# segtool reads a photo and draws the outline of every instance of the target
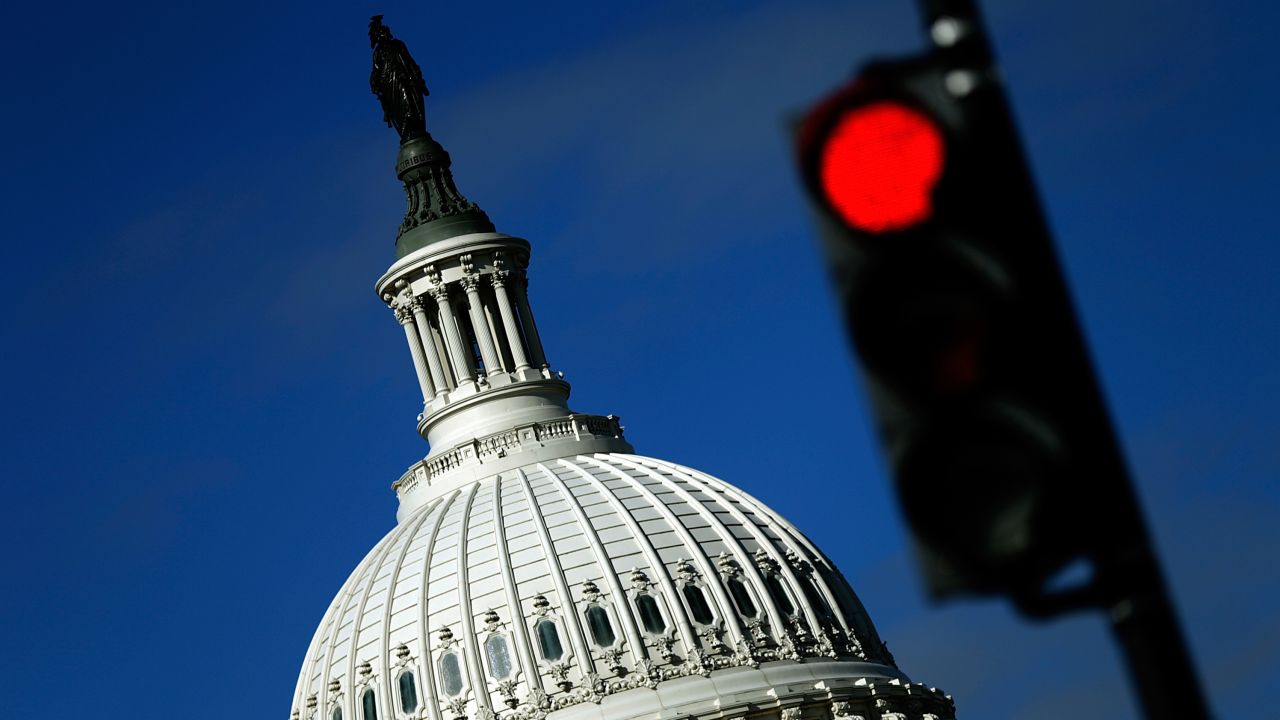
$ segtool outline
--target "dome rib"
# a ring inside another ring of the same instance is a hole
[[[710,588],[721,610],[719,614],[731,637],[730,647],[742,647],[747,641],[745,629],[737,613],[732,611],[733,606],[720,576],[705,553],[690,551],[691,560],[697,564],[705,585]],[[700,548],[700,544],[685,525],[675,515],[650,489],[624,472],[619,472],[617,468],[601,460],[601,456],[581,458],[603,468],[608,468],[642,494],[662,516],[690,549]],[[699,512],[699,516],[714,528],[715,517],[698,503],[689,503]],[[672,597],[679,601],[679,593],[673,593]]]
[[[457,556],[458,567],[457,593],[461,630],[468,656],[464,658],[463,664],[471,676],[471,694],[479,713],[492,712],[487,684],[481,666],[482,656],[476,638],[474,610],[469,592],[469,579],[470,569],[467,555],[473,505],[480,489],[480,484],[474,482],[469,488],[461,515],[461,525],[458,531]]]
[[[340,598],[335,598],[335,605],[341,598],[341,611],[334,617],[335,623],[332,627],[326,652],[321,659],[313,663],[313,671],[302,686],[299,702],[299,708],[313,692],[318,695],[325,690],[325,678],[331,674],[331,667],[335,663],[337,650],[340,645],[339,636],[352,603],[357,594],[367,597],[367,593],[371,590],[371,583],[363,582],[372,568],[380,562],[383,555],[393,544],[399,533],[397,528],[385,535],[352,574],[339,593]],[[347,653],[349,657],[354,655],[355,633],[354,631],[345,639],[348,643]],[[320,688],[314,688],[313,684],[315,680],[320,680]],[[353,625],[358,622],[358,616],[352,621]],[[362,589],[364,593],[357,593]]]
[[[348,589],[354,586],[352,582],[361,571],[364,563],[360,563],[352,572],[330,604],[308,648],[306,661],[301,671],[295,690],[294,707],[302,707],[313,676],[318,672],[323,675],[332,652],[330,632],[335,618],[340,617],[339,605],[348,594]],[[313,655],[313,650],[318,648],[323,653],[318,656]],[[381,541],[386,541],[392,533],[388,533]]]
[[[609,587],[615,604],[626,602],[627,596],[620,582],[611,560],[594,528],[580,503],[561,478],[542,463],[538,463],[537,467],[546,475],[565,498],[571,511],[589,542],[606,583]],[[632,655],[636,662],[649,659],[649,649],[643,642],[633,614],[620,609],[616,614],[622,625],[624,633]]]
[[[321,624],[326,629],[319,639],[323,649],[319,656],[309,657],[308,668],[312,671],[308,674],[305,669],[298,686],[296,706],[303,707],[306,699],[313,691],[313,684],[319,679],[324,686],[323,680],[329,673],[329,667],[333,663],[339,632],[352,600],[361,585],[360,580],[368,573],[368,569],[376,554],[393,541],[398,530],[394,529],[382,537],[370,552],[352,572],[331,604],[327,625]]]
[[[508,552],[506,536],[505,515],[503,510],[502,493],[503,478],[499,477],[494,484],[494,500],[493,517],[496,553],[508,607],[506,620],[510,622],[527,687],[531,691],[536,688],[541,690],[541,674],[536,671],[537,665],[534,659],[532,646],[529,639],[517,587]]]
[[[559,605],[563,609],[560,615],[569,627],[571,641],[574,645],[575,653],[580,657],[579,668],[584,678],[595,675],[594,661],[565,578],[565,574],[553,545],[541,508],[535,498],[529,478],[521,467],[516,473],[543,551],[543,555],[559,600]],[[531,669],[531,673],[537,669],[536,664]],[[546,688],[539,688],[545,692]]]
[[[688,479],[694,485],[705,489],[714,488],[716,493],[737,500],[790,537],[792,544],[798,555],[816,566],[825,568],[829,574],[844,582],[839,572],[826,556],[794,526],[752,495],[690,467],[642,456],[626,455],[624,457],[665,468]],[[835,589],[831,587],[826,575],[815,568],[814,579],[829,606],[837,613],[844,627],[857,631],[861,637],[854,638],[862,645],[863,655],[868,658],[875,658],[893,666],[892,658],[885,657],[881,640],[861,602],[846,582],[842,592],[854,606],[855,617],[847,617],[844,606]],[[780,539],[785,543],[786,537],[780,535]]]
[[[430,720],[442,720],[435,681],[434,662],[430,652],[429,635],[430,631],[428,609],[432,550],[445,517],[456,499],[462,493],[455,491],[435,502],[433,510],[423,510],[424,515],[435,515],[423,556],[422,582],[419,592],[419,615],[418,632],[420,667],[425,689],[424,700]]]
[[[302,707],[313,676],[317,673],[323,674],[332,652],[330,632],[335,617],[339,616],[339,603],[347,594],[347,589],[352,586],[352,581],[362,567],[356,567],[330,604],[308,648],[307,660],[302,669],[295,691],[294,707]],[[314,649],[319,649],[321,653],[318,657],[312,654]]]
[[[801,591],[802,585],[791,570],[790,564],[782,554],[778,552],[776,545],[769,537],[762,532],[756,522],[744,514],[730,503],[721,503],[752,537],[755,541],[777,565],[779,571],[791,587]],[[796,607],[802,611],[809,625],[814,631],[825,634],[824,625],[814,613],[814,609],[807,603],[796,597]],[[697,506],[703,505],[676,484],[672,483],[672,490],[686,501]],[[756,570],[756,574],[760,581],[759,587],[766,587],[763,576],[753,555],[747,562]],[[653,475],[653,470],[623,458],[618,458],[618,462],[623,462],[636,469]],[[772,616],[778,619],[780,636],[788,634],[788,630],[785,626],[786,616],[779,613]],[[691,483],[706,493],[710,490],[704,485],[695,481]],[[773,599],[769,593],[764,593],[773,607]],[[659,482],[661,477],[655,477]]]
[[[767,586],[747,546],[716,513],[673,483],[656,476],[655,481],[686,502],[708,522],[720,538],[723,545],[727,547],[741,570],[750,580],[749,586],[758,589],[756,600],[763,604],[767,620],[774,624],[774,637],[780,641],[787,637],[787,629],[784,624],[785,616],[779,610],[770,594],[764,590]],[[733,604],[725,605],[725,612],[738,615]],[[715,572],[715,578],[721,583],[726,582],[721,572]],[[751,524],[735,514],[735,518],[743,523],[744,529]],[[748,651],[753,645],[748,641],[742,649]],[[644,472],[644,467],[634,468],[640,472]],[[747,621],[746,626],[750,632],[751,623]]]
[[[411,530],[403,534],[399,553],[390,578],[383,610],[382,627],[381,652],[378,656],[387,676],[387,682],[383,684],[384,707],[395,708],[395,702],[390,674],[392,663],[391,615],[394,607],[395,589],[407,556],[420,529],[432,513],[426,509],[412,526]],[[328,707],[322,703],[321,708]],[[322,690],[327,693],[327,687]]]
[[[670,599],[666,604],[670,613],[677,618],[677,624],[687,653],[697,649],[697,639],[691,623],[679,598],[668,569],[651,542],[649,535],[642,530],[632,514],[622,503],[615,494],[590,472],[567,458],[563,458],[558,461],[563,466],[575,472],[592,487],[595,492],[600,495],[621,519],[632,533],[652,572],[661,586],[666,598]],[[629,598],[625,593],[619,601],[627,602]]]
[[[796,550],[798,556],[807,561],[814,567],[813,577],[815,584],[823,594],[823,598],[845,625],[856,632],[856,640],[861,644],[864,655],[894,666],[892,658],[887,655],[879,635],[861,601],[835,565],[798,530],[749,494],[741,493],[742,501],[773,522],[782,531],[784,539],[789,539]],[[803,552],[807,548],[810,552]],[[845,609],[852,608],[852,612]]]
[[[394,541],[386,544],[370,567],[372,573],[371,580],[366,584],[353,620],[354,627],[351,636],[351,646],[348,651],[347,663],[348,669],[346,676],[354,689],[357,665],[362,647],[361,639],[366,629],[363,621],[369,599],[374,595],[379,583],[378,580],[387,557],[393,549],[406,542],[411,533],[401,532],[396,535]],[[381,659],[385,654],[385,648],[378,648],[372,659],[377,659],[379,665],[384,665],[382,674],[386,676],[385,663]],[[389,690],[390,682],[388,677],[383,686]],[[379,669],[374,665],[371,673],[377,673]],[[322,682],[321,692],[328,690]],[[381,638],[379,634],[377,643],[381,645]],[[384,698],[383,707],[389,707]]]

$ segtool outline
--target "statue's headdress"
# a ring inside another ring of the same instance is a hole
[[[380,14],[371,16],[369,24],[369,35],[371,43],[376,45],[377,41],[385,37],[390,37],[391,33],[389,27],[382,22],[383,15]]]

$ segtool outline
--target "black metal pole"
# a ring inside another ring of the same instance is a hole
[[[1211,718],[1210,710],[1145,522],[1136,493],[1128,477],[1120,477],[1114,499],[1117,508],[1115,534],[1109,547],[1096,549],[1096,580],[1103,592],[1113,634],[1123,653],[1130,679],[1146,716],[1150,718],[1183,718],[1197,720]]]
[[[1109,608],[1112,631],[1124,655],[1130,677],[1145,715],[1150,718],[1206,719],[1211,715],[1167,591],[1161,583],[1153,587],[1133,590]]]
[[[1126,473],[1122,473],[1116,477],[1109,542],[1095,550],[1095,585],[1079,597],[1090,599],[1073,607],[1099,606],[1108,612],[1113,634],[1122,651],[1132,683],[1145,715],[1151,719],[1208,720],[1209,708],[1155,554],[1136,494]],[[994,66],[993,54],[980,15],[976,0],[918,0],[926,33],[938,56],[957,70],[989,74]],[[1060,608],[1039,613],[1042,618],[1074,609],[1069,601]]]

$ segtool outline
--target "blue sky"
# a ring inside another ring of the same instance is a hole
[[[917,20],[906,2],[526,5],[441,8],[418,3],[249,3],[4,6],[0,64],[6,95],[3,206],[7,256],[1,265],[5,383],[0,474],[4,578],[1,709],[17,717],[285,717],[301,657],[328,601],[367,549],[395,522],[390,482],[427,450],[414,431],[418,389],[400,331],[371,288],[390,261],[403,200],[392,171],[396,143],[368,89],[367,16],[380,11],[425,68],[431,132],[452,152],[458,185],[506,231],[535,243],[530,291],[550,358],[574,385],[574,408],[621,415],[638,451],[696,466],[746,488],[805,530],[845,571],[908,674],[954,693],[962,718],[1133,717],[1123,673],[1100,617],[1027,626],[999,601],[925,606],[788,155],[787,120],[870,56],[918,47]],[[1216,710],[1225,717],[1271,707],[1280,672],[1280,532],[1278,251],[1271,222],[1279,180],[1272,3],[1069,2],[991,2],[988,13],[1020,123],[1112,408]]]

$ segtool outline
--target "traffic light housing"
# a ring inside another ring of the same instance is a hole
[[[816,208],[828,259],[900,500],[932,594],[1003,594],[1025,615],[1042,618],[1091,607],[1105,610],[1147,717],[1211,717],[1093,371],[982,26],[975,0],[918,0],[933,49],[920,56],[866,65],[853,82],[812,109],[797,130],[798,165]],[[1056,579],[1072,561],[1084,561],[1090,576],[1065,588]]]
[[[1077,557],[1100,562],[1122,533],[1133,504],[1129,483],[1003,93],[984,54],[935,51],[911,58],[870,63],[853,82],[813,108],[799,128],[797,148],[802,177],[817,207],[836,284],[901,503],[934,594],[1005,593],[1033,612],[1063,598],[1047,589],[1052,577]]]

